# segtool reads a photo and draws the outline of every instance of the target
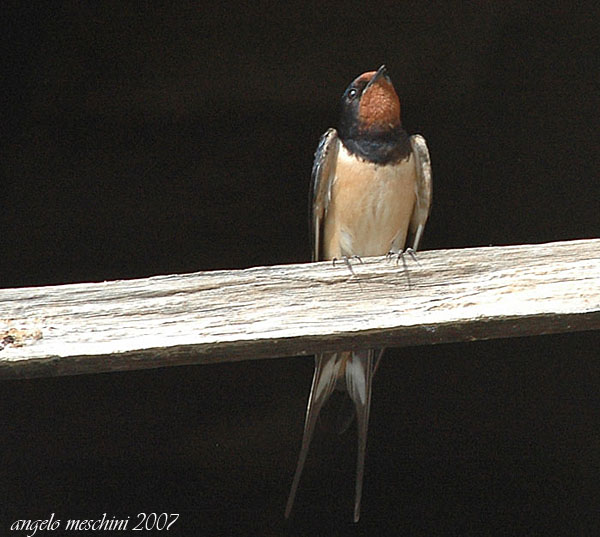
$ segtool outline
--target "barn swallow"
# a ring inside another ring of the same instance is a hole
[[[321,138],[315,156],[312,172],[310,196],[312,256],[313,261],[391,254],[402,256],[405,250],[413,254],[417,250],[429,213],[432,194],[432,182],[429,152],[424,138],[419,135],[408,136],[401,124],[400,101],[384,65],[376,71],[366,72],[355,79],[347,88],[342,97],[339,129],[329,128]],[[372,381],[377,362],[384,350],[369,349],[320,354],[316,356],[315,369],[307,408],[301,449],[284,516],[289,517],[316,423],[322,407],[334,390],[345,390],[354,404],[357,420],[358,445],[355,489],[354,522],[359,521]]]

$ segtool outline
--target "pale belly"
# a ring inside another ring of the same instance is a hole
[[[342,145],[334,179],[331,189],[331,196],[324,222],[323,259],[329,259],[355,255],[362,256],[386,255],[391,249],[396,252],[404,248],[408,229],[416,197],[415,193],[416,173],[413,155],[399,164],[380,166],[366,163],[347,153]]]

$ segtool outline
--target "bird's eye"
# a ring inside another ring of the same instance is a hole
[[[353,88],[349,90],[347,96],[349,100],[351,100],[355,98],[358,92],[357,93],[357,89]]]

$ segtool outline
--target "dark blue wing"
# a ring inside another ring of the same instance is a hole
[[[321,259],[322,245],[322,225],[329,200],[331,183],[335,173],[335,167],[339,146],[337,131],[333,128],[329,128],[321,137],[315,155],[311,177],[311,185],[309,195],[310,233],[312,261],[317,261]]]

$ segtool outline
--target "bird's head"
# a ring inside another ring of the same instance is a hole
[[[400,102],[384,64],[378,70],[364,73],[356,78],[347,88],[342,97],[341,116],[339,128],[341,138],[352,138],[356,136],[378,136],[395,130],[401,127],[400,114]]]

